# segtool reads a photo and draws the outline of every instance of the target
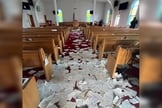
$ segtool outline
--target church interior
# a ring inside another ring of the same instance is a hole
[[[0,85],[0,108],[161,108],[161,99],[159,94],[162,89],[160,86],[162,79],[161,61],[162,59],[161,55],[162,49],[160,48],[162,41],[161,35],[162,25],[162,0],[24,0],[15,2],[11,0],[2,0],[0,3]]]

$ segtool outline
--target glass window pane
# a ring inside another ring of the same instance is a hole
[[[87,10],[86,15],[86,20],[87,22],[91,22],[92,20],[92,15],[90,14],[90,10]]]
[[[130,25],[130,23],[136,15],[137,13],[137,12],[139,5],[139,0],[134,0],[131,6],[130,13],[129,13],[127,25]]]
[[[107,13],[106,24],[108,24],[110,16],[110,10],[108,10]]]
[[[114,26],[118,26],[120,19],[120,15],[117,15],[115,19],[115,21]]]
[[[63,22],[63,15],[62,10],[58,9],[58,15],[57,13],[58,21],[59,22]]]

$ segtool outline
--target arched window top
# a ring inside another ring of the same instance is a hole
[[[132,3],[130,11],[128,18],[127,26],[128,24],[129,26],[131,22],[136,15],[138,10],[139,4],[139,0],[134,0]]]

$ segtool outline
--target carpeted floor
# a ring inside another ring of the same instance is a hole
[[[69,37],[64,47],[64,53],[60,56],[60,60],[58,64],[53,64],[53,79],[48,82],[45,81],[44,73],[41,68],[29,69],[24,69],[24,77],[29,77],[34,75],[37,79],[40,94],[41,98],[40,108],[115,108],[139,108],[139,97],[138,99],[139,93],[138,78],[133,77],[129,78],[132,80],[123,80],[122,75],[117,75],[117,78],[111,79],[106,69],[105,70],[106,59],[98,61],[96,53],[95,55],[91,49],[90,42],[86,40],[82,32],[78,31],[76,32],[74,31],[69,34]],[[134,71],[133,69],[128,71]]]

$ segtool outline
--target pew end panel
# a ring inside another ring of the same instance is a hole
[[[22,95],[23,93],[22,106],[24,108],[38,108],[38,106],[40,102],[40,97],[37,84],[35,77],[31,77],[33,78],[29,78],[29,81],[23,86],[23,90],[22,93],[23,91]]]
[[[113,54],[109,54],[108,57],[108,61],[106,67],[108,71],[111,75],[111,78],[115,78],[115,74],[117,66],[120,65],[128,64],[128,63],[132,56],[132,51],[133,53],[134,49],[130,49],[125,47],[126,46],[122,47],[124,46],[118,46],[116,53],[112,55]]]
[[[12,57],[10,58],[4,58],[0,60],[0,71],[1,69],[0,76],[0,85],[1,89],[3,89],[14,88],[18,90],[18,93],[19,91],[21,95],[21,88],[22,88],[21,84],[22,70],[22,66],[20,58],[16,57]]]
[[[46,55],[43,49],[41,48],[38,50],[24,50],[23,53],[23,67],[42,67],[45,73],[45,76],[48,81],[51,79],[52,67],[52,62],[51,55],[46,56]]]

